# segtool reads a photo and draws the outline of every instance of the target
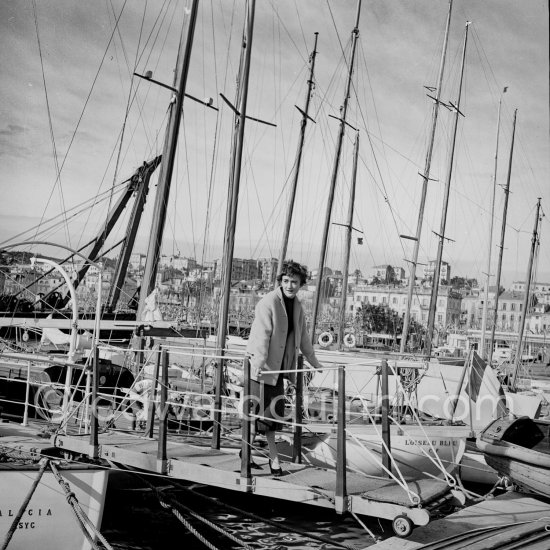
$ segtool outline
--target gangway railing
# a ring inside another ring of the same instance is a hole
[[[153,439],[157,429],[157,468],[159,473],[167,473],[169,463],[168,456],[168,409],[171,404],[168,399],[169,381],[168,377],[169,361],[169,350],[167,346],[161,345],[153,351],[156,356],[154,361],[152,395],[148,402],[149,406],[145,431],[142,436]],[[336,434],[335,489],[335,509],[339,514],[349,510],[348,483],[347,443],[354,438],[353,432],[348,431],[347,421],[346,367],[342,365],[331,365],[328,369],[338,371],[338,397],[336,401],[337,423],[335,427]],[[414,506],[418,499],[408,487],[404,478],[397,469],[397,464],[392,457],[392,449],[390,425],[399,423],[391,415],[389,381],[390,374],[398,378],[396,369],[384,359],[378,364],[381,387],[381,412],[380,416],[382,469],[386,477],[393,480],[405,490]],[[254,482],[250,466],[253,446],[252,437],[252,423],[261,417],[251,412],[250,382],[250,359],[245,356],[237,358],[242,365],[243,383],[241,398],[242,407],[240,452],[241,460],[240,465],[241,487],[243,491],[254,491]],[[291,371],[296,375],[293,413],[291,422],[282,422],[292,428],[291,450],[293,463],[301,464],[303,455],[303,437],[305,428],[311,428],[313,424],[304,424],[304,377],[311,369],[304,366],[304,358],[300,355],[297,362],[297,368]],[[94,376],[91,395],[90,445],[93,450],[93,457],[99,457],[99,440],[97,407],[98,397],[97,377]],[[98,372],[99,350],[95,349],[93,357],[94,372]],[[453,477],[445,475],[448,483]],[[210,360],[215,360],[215,356],[208,356]],[[439,462],[437,455],[432,461]],[[211,414],[215,407],[209,406]],[[371,418],[373,424],[378,422]],[[420,369],[425,367],[416,365]]]

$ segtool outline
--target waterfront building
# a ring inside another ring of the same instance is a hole
[[[534,334],[550,334],[550,313],[545,306],[537,306],[534,312],[527,317],[526,322],[528,331]]]
[[[59,285],[64,285],[57,291],[62,292],[66,287],[64,280],[61,276],[47,276],[42,279],[37,280],[41,275],[41,270],[25,267],[16,266],[11,268],[5,277],[3,293],[11,295],[17,295],[21,298],[34,302],[39,292],[45,294]]]
[[[194,258],[183,257],[178,255],[161,255],[159,262],[159,268],[168,268],[175,269],[181,271],[188,271],[192,270],[196,268],[198,264]]]
[[[130,262],[132,269],[136,271],[140,271],[144,269],[146,257],[145,254],[137,253],[132,253],[130,256],[129,264]]]
[[[513,291],[505,291],[500,295],[497,314],[496,327],[501,330],[513,332],[518,332],[520,323],[523,313],[524,292]]]
[[[550,283],[544,282],[535,282],[530,285],[530,290],[533,295],[536,296],[537,302],[539,304],[543,304],[550,305]],[[512,285],[512,291],[525,292],[526,285],[524,281],[514,281]]]
[[[467,329],[471,328],[476,329],[481,328],[485,301],[485,288],[480,289],[474,288],[466,294],[462,296],[461,307],[460,326]],[[496,292],[496,286],[490,286],[488,295],[487,326],[492,327],[494,316],[494,307]]]
[[[394,278],[396,282],[405,282],[406,280],[406,273],[404,268],[400,267],[394,267],[396,266],[393,267],[394,273]]]
[[[449,263],[442,261],[440,268],[440,283],[449,284],[451,279],[451,267]],[[424,279],[432,281],[434,277],[435,268],[437,263],[436,260],[430,260],[424,268]]]
[[[531,283],[530,288],[531,291],[536,294],[550,294],[550,283],[540,282]],[[513,291],[524,292],[526,287],[525,281],[513,281],[511,289]]]
[[[408,288],[392,285],[361,285],[354,288],[352,302],[348,311],[352,307],[354,311],[363,304],[368,304],[387,306],[402,316],[406,313]],[[461,295],[452,288],[442,285],[438,288],[435,323],[436,327],[441,328],[454,325],[458,326],[461,313]],[[413,300],[410,308],[411,318],[423,325],[427,325],[430,301],[431,289],[417,286],[414,290]]]
[[[378,265],[372,267],[370,272],[371,280],[377,279],[381,282],[386,283],[391,283],[394,279],[394,268],[390,265]]]
[[[253,259],[248,259],[234,258],[232,262],[231,281],[236,281],[256,279],[260,278],[260,273],[258,263],[258,261]],[[222,276],[223,264],[222,260],[216,260],[215,265],[215,271],[214,280],[221,280]]]
[[[269,287],[274,287],[276,279],[277,270],[278,264],[278,258],[264,258],[258,260],[258,264],[260,276],[261,280]]]

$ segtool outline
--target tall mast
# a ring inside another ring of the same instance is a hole
[[[137,315],[138,320],[145,306],[145,300],[155,286],[166,215],[176,151],[186,85],[198,9],[199,0],[191,0],[191,8],[186,10],[186,16],[180,39],[174,82],[174,86],[177,90],[169,107],[169,119],[162,156],[162,160],[153,213],[151,231],[149,241]]]
[[[485,295],[482,319],[481,336],[480,354],[483,359],[487,359],[485,338],[487,323],[488,311],[489,291],[492,249],[492,245],[494,218],[496,187],[498,159],[499,137],[501,114],[502,96],[506,91],[507,88],[504,88],[499,100],[496,135],[496,145],[494,161],[493,181],[491,207],[489,237],[488,241],[486,281],[485,290]],[[488,354],[492,354],[491,349]]]
[[[245,34],[243,38],[241,58],[242,60],[238,82],[238,107],[234,123],[231,167],[228,190],[228,207],[226,213],[226,217],[222,263],[222,274],[219,319],[217,330],[216,346],[218,355],[223,358],[227,331],[227,325],[235,235],[235,231],[244,137],[248,92],[248,88],[255,9],[255,0],[250,0],[247,4],[247,10]],[[216,389],[215,398],[214,429],[212,441],[212,448],[219,448],[220,444],[221,409],[222,403],[223,359],[219,362],[216,374]]]
[[[345,323],[346,304],[350,254],[353,226],[353,218],[355,197],[359,144],[359,133],[357,130],[354,148],[354,153],[353,170],[348,210],[348,214],[346,228],[346,241],[345,256],[343,268],[342,291],[339,320],[338,346],[341,351],[343,346]]]
[[[448,41],[452,9],[452,0],[449,0],[449,6],[443,45],[441,55],[437,87],[435,92],[432,116],[432,122],[430,138],[428,149],[426,155],[424,173],[421,175],[423,179],[417,225],[415,237],[411,238],[415,241],[411,263],[406,309],[402,332],[400,349],[401,353],[405,352],[410,322],[410,316],[414,290],[420,243],[424,214],[426,198],[431,166],[440,101]]]
[[[452,133],[451,150],[449,161],[444,195],[443,208],[440,227],[438,249],[433,279],[428,320],[427,338],[425,348],[425,353],[427,357],[431,354],[432,340],[437,302],[441,266],[447,214],[451,179],[453,166],[458,120],[460,114],[460,103],[461,99],[468,31],[470,23],[468,20],[465,27],[465,31],[463,47],[458,95],[456,106],[450,105],[454,108],[455,114]]]
[[[507,179],[506,186],[504,190],[505,196],[501,229],[500,247],[496,279],[496,286],[494,310],[494,321],[491,332],[491,335],[488,348],[490,351],[489,361],[492,359],[493,347],[495,338],[495,334],[498,317],[498,307],[500,291],[500,286],[503,254],[505,238],[508,203],[509,199],[511,175],[516,123],[517,117],[517,108],[514,112],[511,143],[509,157]]]
[[[327,206],[320,254],[319,258],[317,286],[314,297],[311,332],[312,341],[315,342],[315,331],[321,291],[329,230],[331,221],[331,217],[340,158],[344,134],[345,135],[346,119],[350,94],[352,76],[357,42],[359,34],[359,23],[361,4],[361,0],[358,0],[355,25],[352,31],[352,46],[351,57],[348,69],[348,75],[345,92],[343,105],[341,109],[340,126],[337,140],[336,151]]]
[[[313,52],[310,56],[310,68],[306,98],[304,110],[298,109],[302,114],[302,117],[298,149],[295,165],[294,174],[286,220],[284,227],[284,233],[278,260],[277,277],[282,273],[283,263],[286,257],[289,236],[292,219],[301,161],[306,128],[308,119],[313,120],[308,116],[310,102],[314,85],[314,72],[318,34],[316,31],[315,35]]]
[[[516,353],[514,364],[514,369],[511,381],[510,389],[515,390],[516,380],[521,362],[522,354],[524,329],[530,301],[529,298],[535,252],[538,242],[538,229],[540,218],[541,198],[538,198],[534,227],[531,242],[531,247],[526,279],[526,285],[523,306],[523,311],[521,316]]]

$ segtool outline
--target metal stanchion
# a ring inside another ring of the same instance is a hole
[[[301,425],[303,420],[303,416],[302,412],[303,406],[303,390],[304,386],[303,382],[304,378],[303,367],[303,356],[299,354],[297,364],[298,370],[296,374],[295,397],[295,417],[294,422],[295,422],[293,438],[293,449],[292,462],[301,464],[302,460],[302,429]]]
[[[97,405],[99,386],[99,348],[95,344],[93,352],[93,362],[92,369],[93,367],[92,382],[92,392],[91,394],[92,400],[90,426],[90,445],[92,448],[93,458],[97,458],[99,454],[98,433],[99,429],[98,420],[98,409]]]
[[[164,474],[167,473],[167,425],[168,417],[166,408],[166,404],[168,391],[168,357],[167,350],[163,347],[161,354],[161,362],[162,366],[161,377],[160,400],[159,436],[158,441],[158,450],[157,457],[160,468],[160,473]]]
[[[384,359],[381,363],[382,398],[382,411],[381,409],[382,416],[381,420],[382,434],[382,438],[385,445],[382,449],[382,464],[389,471],[391,471],[391,463],[389,454],[391,451],[389,414],[389,394],[388,371],[387,361]]]
[[[336,484],[335,495],[335,510],[339,515],[347,511],[347,491],[346,468],[347,463],[346,450],[346,406],[345,383],[345,367],[341,366],[338,369],[338,407],[337,440]]]
[[[25,400],[24,414],[22,424],[22,426],[28,426],[28,411],[29,407],[30,389],[30,379],[31,361],[27,361],[27,377],[26,381]]]
[[[252,420],[250,416],[251,411],[250,392],[250,362],[248,357],[245,357],[243,363],[243,373],[244,377],[243,390],[243,408],[242,431],[241,454],[241,477],[247,479],[247,488],[250,484],[251,478],[251,469],[250,464],[251,460],[251,426]]]
[[[161,354],[162,346],[159,346],[159,352],[156,359],[154,372],[153,375],[153,385],[152,385],[150,398],[148,401],[147,422],[146,424],[145,437],[152,438],[154,433],[155,404],[157,394],[157,390],[160,366],[161,362]]]

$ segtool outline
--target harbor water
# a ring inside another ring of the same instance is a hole
[[[331,510],[300,504],[291,504],[282,501],[190,484],[172,485],[171,481],[156,480],[154,489],[147,483],[137,482],[132,474],[116,474],[117,478],[110,486],[107,496],[101,533],[116,550],[162,550],[175,547],[197,550],[212,547],[223,549],[242,548],[238,541],[245,543],[250,547],[271,550],[277,550],[286,548],[335,550],[343,548],[357,549],[372,546],[376,542],[351,515],[338,516]],[[392,536],[391,523],[386,521],[361,517],[369,529],[380,539]],[[161,504],[159,499],[172,504],[176,501],[182,505],[174,507],[181,515],[177,516]]]

